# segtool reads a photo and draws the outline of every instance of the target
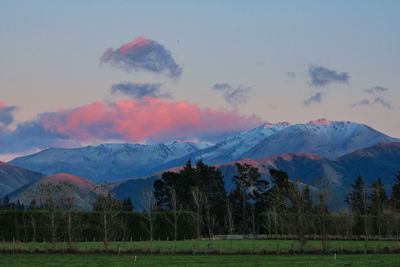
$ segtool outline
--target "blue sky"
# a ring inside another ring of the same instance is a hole
[[[256,116],[261,121],[288,121],[292,123],[305,122],[323,117],[332,120],[348,120],[367,124],[391,136],[400,137],[399,109],[400,31],[400,1],[394,1],[62,1],[1,1],[0,6],[0,102],[13,117],[12,123],[3,123],[3,132],[10,138],[21,123],[37,122],[39,114],[67,112],[100,101],[109,105],[133,96],[111,93],[111,87],[118,83],[160,84],[160,93],[168,93],[170,97],[163,100],[175,103],[186,102],[204,109],[234,113],[243,120]],[[141,36],[153,41],[165,48],[182,71],[178,79],[149,71],[125,71],[108,64],[99,65],[100,58],[107,48],[117,49]],[[115,135],[104,141],[127,141],[132,142],[163,141],[163,131],[156,138],[128,139],[122,135]],[[323,76],[323,72],[311,73],[318,67],[327,72],[324,85],[312,83],[312,74]],[[40,145],[10,150],[6,153],[20,153],[46,147],[44,140]],[[72,138],[74,145],[93,142],[97,138],[82,138],[73,135],[62,138]],[[223,91],[213,89],[215,84],[228,84],[230,89]],[[388,90],[369,92],[365,91],[379,86]],[[345,74],[349,78],[339,81],[340,74]],[[190,132],[187,137],[193,137],[196,133]],[[199,127],[199,135],[206,136]],[[251,123],[240,125],[245,129]],[[236,101],[229,101],[230,97],[236,97]],[[178,138],[186,137],[183,131]],[[227,132],[236,130],[229,126]],[[222,129],[215,135],[222,135]],[[212,124],[203,123],[207,128]],[[0,109],[0,128],[2,114]]]

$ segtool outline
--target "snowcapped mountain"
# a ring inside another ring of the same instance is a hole
[[[28,156],[16,158],[9,163],[16,166],[24,166],[28,169],[37,171],[45,174],[66,173],[86,177],[96,182],[109,182],[132,177],[140,177],[162,169],[158,168],[167,162],[207,147],[207,144],[181,141],[177,141],[167,144],[148,145],[134,144],[104,144],[97,146],[88,146],[80,148],[69,149],[65,148],[51,148]]]
[[[315,121],[311,121],[306,124],[298,124],[290,126],[275,134],[270,136],[243,154],[243,157],[248,157],[256,159],[278,154],[292,152],[317,154],[332,159],[356,150],[371,146],[381,142],[398,142],[400,139],[393,138],[375,130],[366,125],[347,121],[329,121],[325,119],[320,119]]]
[[[298,153],[310,153],[319,155],[329,158],[335,158],[353,151],[359,149],[374,145],[380,142],[393,142],[400,141],[400,139],[393,138],[377,131],[366,125],[352,122],[332,121],[325,119],[320,119],[303,124],[297,124],[291,125],[285,122],[272,124],[268,123],[262,125],[254,129],[231,136],[211,147],[198,151],[179,159],[173,161],[170,165],[175,166],[183,165],[189,158],[195,161],[201,159],[208,164],[220,164],[239,160],[243,158],[259,159],[274,155],[293,152]]]
[[[261,142],[267,138],[290,126],[290,123],[286,122],[282,122],[278,123],[265,123],[253,129],[245,131],[229,136],[222,141],[213,146],[200,150],[169,163],[170,166],[166,166],[166,167],[183,165],[188,159],[192,159],[194,162],[200,159],[209,164],[215,164],[228,162],[237,160],[242,158],[242,157],[250,148],[255,147]]]
[[[96,182],[112,182],[125,179],[150,175],[156,172],[184,165],[190,158],[194,163],[201,158],[206,164],[221,164],[240,160],[244,158],[259,159],[279,154],[290,153],[310,153],[319,155],[329,159],[336,158],[356,150],[382,143],[399,142],[400,140],[386,135],[373,129],[367,125],[344,121],[329,121],[324,118],[304,124],[296,124],[292,125],[286,122],[276,123],[265,123],[256,128],[227,137],[222,141],[212,146],[202,143],[179,141],[168,144],[149,145],[131,144],[108,144],[71,149],[53,148],[28,156],[17,158],[11,161],[11,164],[46,174],[65,173],[86,177]]]

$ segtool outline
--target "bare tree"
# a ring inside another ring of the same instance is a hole
[[[96,201],[93,207],[93,211],[99,211],[101,214],[103,230],[103,239],[104,247],[106,248],[108,247],[109,235],[110,235],[114,220],[117,217],[121,210],[120,203],[111,193],[108,185],[98,185],[95,189],[98,194],[96,198]]]
[[[154,226],[156,217],[157,203],[155,199],[153,194],[154,190],[152,185],[148,187],[143,191],[142,192],[142,196],[141,198],[142,206],[144,210],[142,214],[147,221],[148,222],[150,238],[150,253],[152,253],[153,241]]]
[[[43,207],[49,211],[50,227],[51,233],[52,249],[54,250],[56,247],[56,211],[60,208],[61,204],[61,194],[64,188],[62,183],[55,184],[51,183],[47,183],[45,184],[41,184],[37,187],[38,193],[39,191],[40,206]]]
[[[305,207],[304,198],[304,190],[301,186],[299,181],[298,180],[294,187],[291,187],[289,194],[293,202],[293,207],[295,215],[296,213],[297,225],[297,231],[298,239],[300,243],[300,251],[304,253],[305,243],[306,245],[305,230],[304,212]]]
[[[231,201],[230,201],[228,197],[227,202],[227,206],[226,204],[227,210],[227,217],[226,217],[229,235],[230,235],[230,246],[232,250],[232,237],[234,229],[234,225],[233,210]]]
[[[328,204],[331,199],[333,195],[333,184],[329,182],[327,178],[323,177],[319,178],[314,181],[314,185],[318,187],[317,196],[317,207],[320,221],[321,239],[323,250],[326,251],[327,247],[327,234]]]
[[[68,182],[63,182],[63,187],[61,199],[64,205],[67,215],[67,227],[68,239],[68,243],[71,247],[72,241],[72,213],[73,209],[76,204],[76,198],[75,193],[77,189],[77,188],[70,183]]]
[[[177,199],[176,192],[174,188],[171,188],[170,191],[171,200],[171,204],[173,212],[174,219],[173,223],[174,229],[174,250],[176,253],[177,246],[178,228],[178,221],[181,214],[181,206]]]
[[[203,199],[203,192],[200,191],[199,187],[193,187],[191,190],[192,195],[195,208],[196,216],[196,229],[198,242],[200,240],[201,236],[201,225],[202,219]],[[198,245],[199,247],[199,242]]]

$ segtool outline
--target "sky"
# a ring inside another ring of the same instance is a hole
[[[70,147],[115,142],[151,144],[181,139],[216,142],[228,134],[253,128],[264,122],[279,122],[302,123],[321,118],[337,121],[352,121],[366,124],[392,137],[400,137],[400,74],[400,1],[155,1],[12,1],[2,0],[0,7],[0,160],[7,160],[53,146]]]

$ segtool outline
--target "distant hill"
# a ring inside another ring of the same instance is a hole
[[[40,179],[45,176],[40,173],[27,170],[23,168],[14,166],[0,161],[0,197],[4,197],[5,195],[9,194],[14,191],[23,186],[31,183]]]
[[[62,173],[46,176],[28,185],[26,185],[11,193],[10,196],[11,201],[16,201],[17,199],[24,200],[24,191],[37,188],[41,184],[49,184],[47,183],[56,184],[66,182],[70,183],[75,189],[74,193],[76,201],[75,206],[81,209],[91,209],[92,207],[91,203],[93,203],[96,197],[95,188],[96,184],[93,182],[85,178],[76,176],[70,174]]]

